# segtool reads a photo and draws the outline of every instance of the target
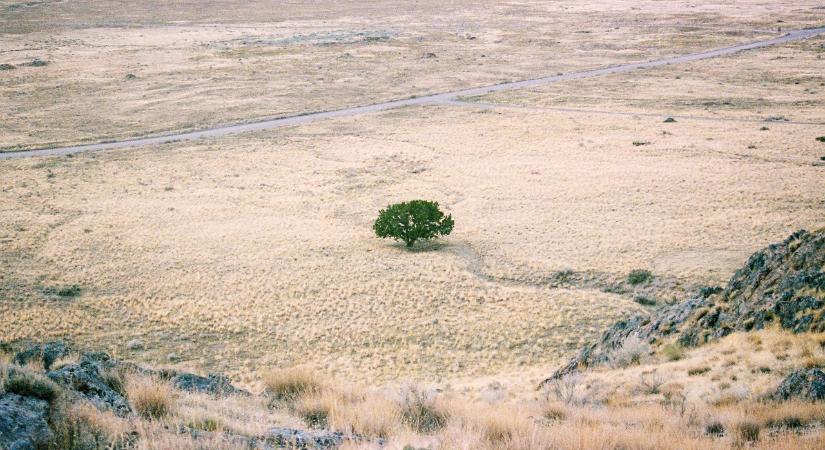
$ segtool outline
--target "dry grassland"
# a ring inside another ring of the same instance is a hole
[[[387,1],[375,2],[243,2],[243,8],[233,1],[141,2],[89,1],[55,2],[25,2],[0,0],[0,63],[17,66],[15,70],[0,71],[0,149],[8,150],[110,140],[318,110],[325,110],[625,62],[645,60],[776,36],[778,27],[799,28],[821,24],[824,13],[818,0],[797,0],[780,4],[758,0],[731,2],[642,1],[494,2]],[[37,58],[49,63],[41,67],[23,66]]]
[[[784,121],[820,124],[815,129],[822,135],[825,124],[825,73],[822,69],[825,64],[825,38],[819,37],[777,47],[745,52],[729,57],[594,78],[585,83],[566,82],[529,89],[505,92],[473,98],[473,101],[538,108],[566,108],[648,115],[673,116],[686,115],[718,120],[746,120],[770,122],[761,124],[770,128],[775,126],[792,135],[798,129],[782,127]],[[794,144],[809,147],[818,143],[802,141]]]
[[[619,317],[643,311],[630,290],[607,293],[634,268],[651,269],[664,290],[651,290],[661,304],[701,283],[722,283],[752,252],[800,228],[815,229],[825,221],[821,192],[821,168],[814,166],[813,128],[791,125],[764,131],[751,124],[686,120],[663,125],[661,119],[514,110],[482,111],[455,105],[415,108],[202,142],[47,159],[10,160],[0,167],[3,181],[2,255],[5,266],[0,315],[3,338],[69,337],[87,346],[107,348],[131,359],[163,364],[173,352],[175,364],[228,372],[243,380],[258,368],[306,363],[349,379],[446,378],[556,363]],[[369,227],[379,208],[410,197],[435,198],[459,220],[453,236],[413,252],[374,238]],[[601,280],[597,284],[559,282],[560,270]],[[757,139],[766,157],[742,157],[743,149]],[[79,285],[79,297],[56,297],[54,287]],[[134,337],[144,340],[147,351],[127,351],[123,344]],[[650,140],[651,145],[633,146],[635,140]]]

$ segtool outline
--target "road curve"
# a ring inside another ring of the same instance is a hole
[[[565,81],[581,79],[681,63],[690,62],[734,54],[742,51],[762,48],[814,37],[825,33],[825,26],[816,28],[792,31],[780,37],[701,52],[666,58],[645,62],[625,64],[532,79],[448,92],[443,93],[321,112],[314,112],[248,123],[224,125],[202,130],[161,136],[102,143],[9,152],[0,152],[0,160],[41,156],[60,156],[84,152],[150,145],[207,138],[294,125],[305,124],[328,118],[347,117],[402,107],[448,102],[458,98],[531,87]]]

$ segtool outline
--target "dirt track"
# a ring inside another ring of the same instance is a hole
[[[825,33],[825,27],[792,31],[780,37],[768,40],[759,41],[679,56],[638,63],[625,64],[520,81],[449,92],[329,111],[309,113],[248,123],[226,125],[197,131],[160,136],[94,144],[40,149],[16,152],[0,153],[0,160],[18,158],[41,156],[59,156],[89,151],[113,149],[199,139],[308,123],[323,119],[352,116],[402,107],[452,101],[462,97],[469,97],[560,82],[633,71],[730,55],[743,51],[762,48],[814,37]]]

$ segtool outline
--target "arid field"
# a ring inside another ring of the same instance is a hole
[[[702,436],[703,427],[718,418],[730,429],[749,417],[767,424],[786,409],[796,411],[811,432],[760,441],[768,448],[823,448],[823,404],[790,404],[778,413],[757,400],[795,366],[825,362],[822,334],[789,335],[773,330],[730,338],[671,361],[658,360],[627,368],[595,370],[577,381],[576,394],[616,408],[596,411],[533,391],[536,385],[614,322],[684,300],[706,286],[722,286],[752,253],[799,230],[825,227],[825,138],[825,74],[825,36],[728,56],[223,137],[55,157],[0,160],[0,342],[60,340],[150,366],[227,374],[237,384],[253,390],[267,385],[266,374],[299,366],[335,383],[318,402],[349,395],[342,383],[389,387],[414,381],[443,391],[456,421],[434,435],[389,424],[383,433],[341,417],[347,430],[390,438],[388,448],[492,449],[497,448],[679,448],[662,436],[679,435],[687,448],[742,448],[744,438],[716,440]],[[0,1],[0,63],[14,67],[0,70],[0,151],[7,152],[156,135],[392,100],[694,52],[780,36],[784,31],[825,25],[825,3],[819,0],[715,2],[706,1],[406,2],[234,2]],[[371,227],[380,208],[412,198],[433,199],[456,219],[452,235],[408,248],[376,237]],[[281,420],[301,424],[299,405],[273,410],[238,399],[220,406],[227,429]],[[657,388],[669,383],[702,406],[690,417]],[[178,405],[181,416],[213,407],[212,400],[187,398]],[[508,431],[507,445],[484,434],[492,420]],[[650,271],[653,280],[634,285],[627,275],[638,269]],[[261,407],[267,411],[253,419],[233,413]],[[474,401],[484,405],[481,418],[470,419]],[[154,448],[191,448],[159,439]]]

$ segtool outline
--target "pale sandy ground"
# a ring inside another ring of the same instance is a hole
[[[2,0],[0,6],[0,63],[19,66],[36,58],[49,62],[45,67],[24,67],[0,72],[0,149],[8,150],[107,140],[205,127],[223,123],[350,106],[631,61],[639,61],[775,36],[779,27],[800,28],[822,24],[825,13],[819,0],[714,2],[660,1],[469,2],[407,1],[357,2],[254,2],[212,1],[203,2],[115,1],[25,2]]]
[[[822,168],[812,164],[821,152],[812,126],[786,125],[761,132],[758,124],[685,120],[665,125],[660,119],[518,110],[484,111],[455,106],[415,108],[198,143],[80,155],[72,158],[16,160],[2,164],[3,258],[11,269],[3,278],[2,338],[69,336],[88,345],[108,347],[130,358],[161,363],[173,352],[187,365],[239,375],[267,367],[307,362],[350,379],[405,377],[438,379],[556,363],[616,319],[642,310],[629,296],[584,289],[553,289],[542,284],[558,270],[604,272],[618,280],[637,267],[687,283],[724,281],[751,252],[800,228],[815,228],[825,223],[822,193]],[[370,225],[379,207],[413,197],[436,199],[457,218],[456,230],[447,240],[414,253],[371,236]],[[72,283],[84,287],[80,298],[62,300],[40,293],[46,287]],[[126,352],[123,344],[134,337],[145,340],[147,352]],[[650,140],[651,145],[633,146],[634,140]],[[745,150],[755,140],[759,148]]]

